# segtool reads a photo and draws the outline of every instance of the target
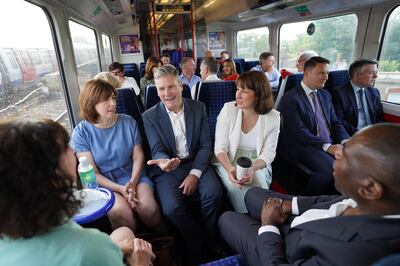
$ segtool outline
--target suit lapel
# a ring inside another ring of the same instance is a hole
[[[191,104],[186,104],[186,100],[184,99],[183,98],[184,104],[184,114],[186,130],[186,135],[187,147],[190,154],[192,139],[193,135],[194,125],[193,120],[194,122],[194,116],[193,111],[190,105]]]
[[[313,117],[315,117],[315,114],[313,109],[309,101],[308,97],[304,91],[304,90],[300,84],[297,91],[301,100],[303,104],[308,110],[309,114]],[[314,121],[315,123],[315,118]]]
[[[370,240],[382,238],[400,237],[400,219],[392,219],[373,216],[338,216],[340,217],[329,218],[305,223],[291,229],[296,229],[304,230],[326,236],[330,238],[337,239],[343,241],[349,241],[356,235],[365,240]]]
[[[170,147],[169,147],[173,152],[174,156],[178,155],[177,154],[175,138],[173,131],[172,124],[171,122],[165,106],[163,103],[160,103],[159,107],[158,105],[159,111],[158,109],[159,120],[164,126],[162,130],[165,136],[165,138],[164,138],[168,143]]]
[[[303,106],[308,110],[308,114],[311,119],[310,120],[312,124],[310,129],[309,130],[315,135],[317,135],[318,129],[317,131],[317,127],[315,113],[303,88],[300,84],[297,91],[300,101],[301,101]]]
[[[355,116],[355,121],[358,121],[358,109],[356,100],[354,91],[352,86],[351,83],[349,83],[345,91],[348,99],[351,104],[352,109]]]
[[[368,108],[368,112],[372,123],[377,120],[375,118],[375,113],[372,111],[370,110],[373,110],[372,101],[373,103],[372,97],[371,88],[368,87],[364,89],[366,100]]]

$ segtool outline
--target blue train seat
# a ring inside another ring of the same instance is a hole
[[[244,71],[245,65],[245,60],[242,58],[234,58],[233,61],[235,62],[236,66],[236,70],[238,74],[240,74],[246,71]]]
[[[232,256],[220,259],[215,261],[209,262],[205,264],[201,264],[200,266],[243,266],[247,265],[240,255],[235,255],[233,256]]]
[[[147,110],[157,104],[160,100],[160,99],[157,93],[157,89],[156,86],[152,85],[147,87],[144,97],[145,97],[145,110]],[[182,96],[185,98],[191,99],[191,91],[189,86],[185,84],[183,84],[183,89]]]
[[[293,74],[288,76],[280,82],[280,84],[278,94],[275,101],[275,109],[279,110],[279,105],[283,95],[295,87],[299,84],[300,84],[302,79],[303,79],[303,74],[301,73],[297,74]]]
[[[125,76],[129,77],[133,77],[136,81],[139,86],[140,78],[140,73],[138,68],[136,64],[135,63],[131,63],[129,64],[124,64],[123,63],[124,67]]]
[[[142,118],[141,113],[142,113],[140,103],[137,101],[141,101],[139,96],[137,96],[132,88],[117,89],[117,94],[116,105],[117,113],[123,113],[129,115],[135,119],[137,123],[141,135],[142,141],[142,145],[146,158],[146,160],[151,159],[150,149],[145,132]]]
[[[236,85],[235,81],[218,81],[214,82],[202,82],[199,91],[198,96],[198,100],[203,102],[205,104],[208,117],[208,121],[210,129],[213,143],[214,142],[216,123],[217,117],[224,104],[224,103],[235,100],[236,89]]]
[[[329,72],[329,74],[327,82],[325,84],[324,89],[329,90],[327,91],[331,92],[333,88],[337,87],[349,82],[350,80],[349,73],[348,75],[348,70],[336,70],[338,71],[333,71]]]
[[[259,63],[258,59],[257,61],[245,61],[244,67],[244,71],[248,71],[252,68],[258,65]]]

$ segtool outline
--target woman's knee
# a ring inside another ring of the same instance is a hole
[[[124,223],[128,223],[127,226],[130,227],[133,225],[134,221],[133,211],[132,210],[128,203],[121,195],[117,194],[116,195],[114,205],[110,211],[109,214],[109,218],[114,222],[124,221]]]

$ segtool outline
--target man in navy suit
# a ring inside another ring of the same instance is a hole
[[[169,220],[180,232],[188,250],[186,264],[198,264],[203,261],[202,254],[207,236],[215,236],[219,209],[222,198],[222,191],[221,186],[213,170],[209,164],[211,153],[211,138],[204,104],[200,102],[182,98],[182,84],[178,76],[178,71],[171,65],[159,67],[155,74],[155,83],[161,102],[144,113],[143,117],[145,129],[152,154],[152,159],[147,164],[156,166],[149,169],[149,173],[153,178],[163,212]],[[193,215],[193,209],[198,210],[202,220],[196,219]]]
[[[372,87],[377,77],[377,66],[378,62],[374,60],[364,59],[360,59],[355,61],[350,65],[349,70],[350,82],[343,85],[332,90],[332,99],[335,110],[338,117],[349,134],[352,135],[358,130],[368,125],[381,122],[383,121],[383,109],[378,89]]]
[[[235,252],[239,252],[252,265],[370,265],[381,258],[393,253],[400,253],[400,167],[398,163],[400,159],[400,126],[395,124],[378,124],[366,128],[355,134],[345,145],[343,149],[337,151],[334,166],[335,187],[345,196],[292,197],[255,187],[246,193],[245,201],[250,215],[226,212],[220,217],[219,224],[221,234]]]
[[[296,87],[283,96],[280,107],[283,120],[283,127],[281,131],[280,141],[278,150],[281,155],[295,163],[301,162],[313,172],[303,192],[309,195],[318,195],[335,193],[332,174],[332,166],[335,152],[342,148],[342,142],[350,137],[336,116],[331,100],[330,94],[326,91],[322,89],[328,78],[329,66],[329,60],[322,57],[316,56],[307,60],[304,66],[304,75],[301,84]]]

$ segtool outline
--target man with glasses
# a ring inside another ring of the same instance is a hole
[[[125,77],[124,74],[124,66],[118,62],[113,62],[113,63],[109,65],[109,71],[119,79],[120,79],[121,83],[122,83],[121,88],[132,88],[135,92],[136,96],[140,94],[140,89],[135,79],[131,77]]]

